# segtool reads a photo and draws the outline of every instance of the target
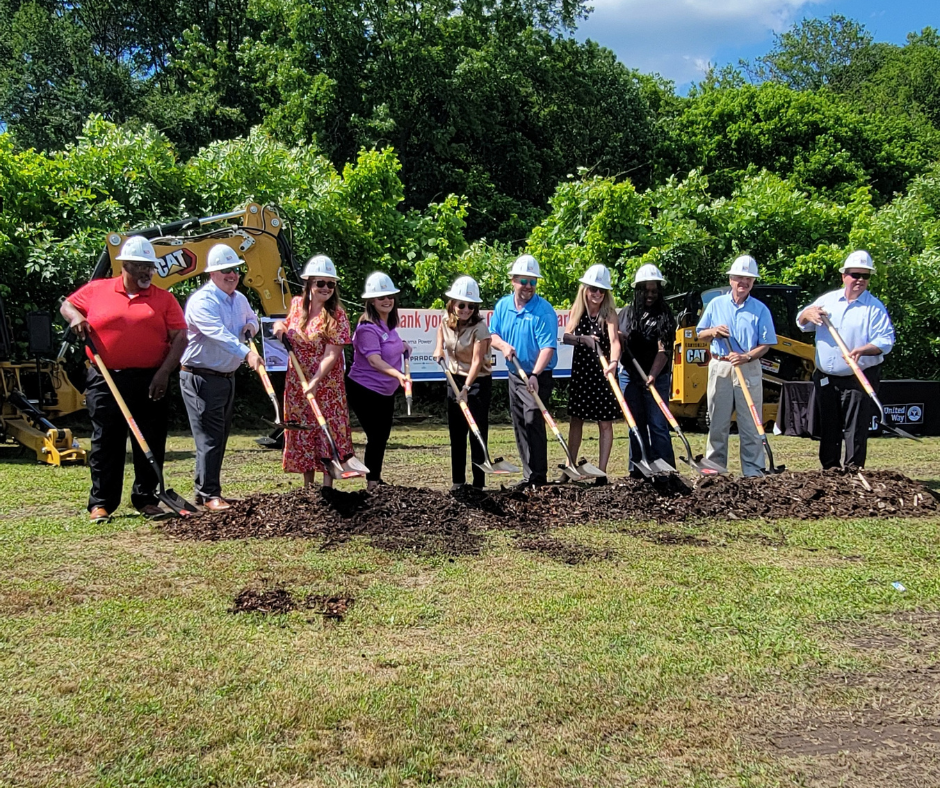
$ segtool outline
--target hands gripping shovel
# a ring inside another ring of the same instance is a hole
[[[652,397],[673,429],[682,441],[685,447],[687,456],[678,458],[704,476],[709,476],[729,473],[728,469],[712,461],[701,457],[694,458],[688,441],[675,418],[655,387],[648,383],[648,376],[630,350],[625,349],[641,379],[646,382],[645,384]]]
[[[618,384],[613,375],[609,373],[605,375],[614,393],[629,428],[640,448],[641,456],[640,460],[633,459],[633,463],[646,478],[650,478],[678,472],[674,468],[662,459],[649,461],[644,443],[639,432],[636,422],[625,400]],[[608,362],[599,346],[595,345],[602,368],[606,370]]]
[[[108,369],[103,362],[90,336],[86,334],[85,340],[86,344],[91,351],[98,369],[104,378],[126,421],[139,445],[157,476],[158,484],[158,499],[164,503],[174,512],[182,517],[195,516],[198,512],[196,507],[188,502],[173,490],[166,487],[162,468],[158,463],[126,403],[119,391]]]
[[[346,479],[359,476],[365,477],[369,471],[363,463],[353,456],[349,457],[345,462],[341,461],[336,444],[321,410],[313,393],[307,390],[308,384],[302,368],[294,352],[292,344],[285,333],[281,339],[287,350],[292,365],[303,389],[307,400],[319,425],[325,434],[331,450],[331,457],[328,461],[328,473],[334,479]]]
[[[867,394],[873,401],[877,408],[879,421],[883,430],[894,434],[898,436],[920,442],[920,439],[897,427],[885,417],[884,408],[873,388],[855,359],[851,357],[850,352],[836,328],[832,324],[828,315],[822,314],[822,320],[839,347],[844,359],[849,366]]]
[[[498,475],[505,475],[519,473],[521,469],[500,457],[495,460],[491,460],[486,443],[474,419],[466,402],[460,399],[459,390],[453,377],[442,358],[439,362],[455,395],[462,412],[470,428],[483,450],[485,459],[484,463],[474,463],[486,473]]]
[[[574,463],[565,440],[542,401],[537,392],[531,392],[534,399],[542,414],[544,419],[564,450],[566,461],[565,465],[560,466],[566,475],[574,481],[583,481],[590,478],[606,477],[606,473],[586,461],[576,464]],[[526,386],[528,386],[528,378],[514,354],[512,360],[518,374]]]

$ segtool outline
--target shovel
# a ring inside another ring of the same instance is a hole
[[[838,345],[845,361],[850,367],[863,388],[876,405],[882,429],[903,438],[907,438],[914,441],[922,442],[920,439],[889,422],[890,417],[886,419],[883,406],[863,371],[852,357],[844,341],[829,319],[828,315],[822,315],[823,322]]]
[[[505,475],[519,473],[521,469],[499,457],[494,461],[490,459],[487,445],[469,409],[468,404],[459,398],[459,391],[452,375],[444,363],[443,358],[439,362],[446,375],[447,379],[457,398],[458,403],[465,418],[470,428],[483,450],[486,462],[474,464],[488,474]]]
[[[263,360],[257,372],[262,382],[263,386],[273,405],[275,412],[275,420],[272,422],[266,419],[264,420],[273,426],[283,429],[290,430],[309,430],[313,427],[294,422],[283,422],[281,416],[279,402],[272,384],[266,370]],[[246,332],[245,339],[247,344],[251,351],[257,352],[250,333]]]
[[[334,479],[346,479],[360,476],[365,477],[369,471],[360,461],[353,456],[347,459],[345,463],[341,461],[336,444],[323,414],[313,393],[307,392],[307,380],[300,364],[294,352],[293,347],[285,332],[280,339],[287,350],[291,364],[299,380],[309,404],[319,425],[327,438],[331,451],[331,457],[328,461],[328,473]]]
[[[407,413],[403,416],[395,416],[396,422],[419,422],[424,421],[428,418],[427,415],[412,415],[412,406],[413,402],[412,391],[412,380],[410,370],[410,355],[404,355],[404,367],[405,381],[404,385]]]
[[[688,441],[675,418],[655,387],[647,382],[646,385],[652,397],[673,429],[682,441],[688,456],[680,456],[680,459],[702,475],[709,476],[729,473],[728,469],[710,460],[702,458],[696,459],[694,458]],[[648,376],[630,350],[625,349],[640,377],[646,382]]]
[[[157,462],[149,446],[118,389],[109,371],[103,362],[90,336],[86,334],[85,343],[91,351],[98,369],[102,374],[135,438],[157,476],[158,482],[158,499],[179,515],[185,517],[196,515],[198,511],[196,507],[188,502],[173,490],[166,488],[162,468]]]
[[[649,462],[644,443],[639,432],[636,422],[625,400],[617,382],[612,374],[605,374],[609,384],[613,391],[622,411],[630,431],[640,448],[641,456],[640,460],[633,459],[634,466],[647,478],[678,472],[670,465],[660,458]],[[600,347],[595,344],[601,366],[604,370],[609,365]]]
[[[585,461],[575,465],[572,459],[567,444],[559,429],[540,398],[537,392],[531,392],[534,399],[542,414],[544,419],[563,448],[567,463],[560,466],[566,475],[573,480],[582,481],[591,478],[606,477],[607,473]],[[512,361],[521,380],[528,386],[528,378],[519,363],[517,358],[513,354]]]
[[[757,430],[762,442],[763,446],[768,462],[768,468],[763,469],[764,473],[780,474],[786,470],[785,465],[775,466],[772,451],[763,427],[761,414],[759,414],[750,393],[745,379],[743,373],[738,365],[732,365],[734,369]],[[731,348],[731,337],[726,340],[730,351]]]

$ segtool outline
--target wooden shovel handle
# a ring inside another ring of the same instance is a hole
[[[849,366],[864,389],[869,396],[875,396],[874,390],[864,373],[854,358],[851,357],[850,352],[841,336],[827,315],[821,314],[822,320],[839,347],[844,359]]]

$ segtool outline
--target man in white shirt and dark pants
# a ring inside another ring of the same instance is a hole
[[[863,468],[866,462],[868,433],[871,423],[871,400],[853,373],[823,320],[823,314],[828,317],[876,392],[880,387],[882,361],[895,344],[894,328],[884,304],[867,290],[869,280],[875,269],[870,254],[865,251],[854,251],[845,260],[841,269],[843,289],[832,291],[821,296],[798,315],[797,320],[803,332],[816,332],[816,371],[813,376],[821,433],[819,456],[823,468]]]
[[[245,295],[236,290],[240,275],[238,268],[244,264],[232,248],[218,243],[210,250],[206,270],[210,280],[191,295],[186,304],[185,313],[188,330],[188,344],[181,360],[181,388],[196,446],[195,490],[197,503],[212,511],[221,511],[230,507],[221,494],[220,474],[233,414],[236,371],[244,361],[255,371],[262,364],[261,356],[241,342],[247,332],[253,336],[258,332],[259,322]]]

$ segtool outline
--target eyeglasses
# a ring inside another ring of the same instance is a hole
[[[124,263],[127,267],[136,269],[137,270],[156,270],[156,265],[148,262],[136,261],[124,261]]]
[[[335,281],[329,280],[318,280],[313,284],[317,288],[326,288],[330,290],[334,290],[336,285]]]
[[[871,273],[867,272],[861,272],[849,271],[845,273],[850,277],[857,280],[869,280],[871,277]]]
[[[455,309],[458,310],[472,309],[474,305],[469,303],[455,303],[454,306]]]
[[[538,279],[536,279],[517,278],[515,281],[522,286],[527,286],[536,287]]]
[[[602,288],[594,286],[587,286],[586,290],[587,289],[589,293],[594,294],[602,293],[607,292]]]
[[[377,301],[394,301],[394,296],[392,295],[384,295],[382,296],[378,296],[374,299]]]

